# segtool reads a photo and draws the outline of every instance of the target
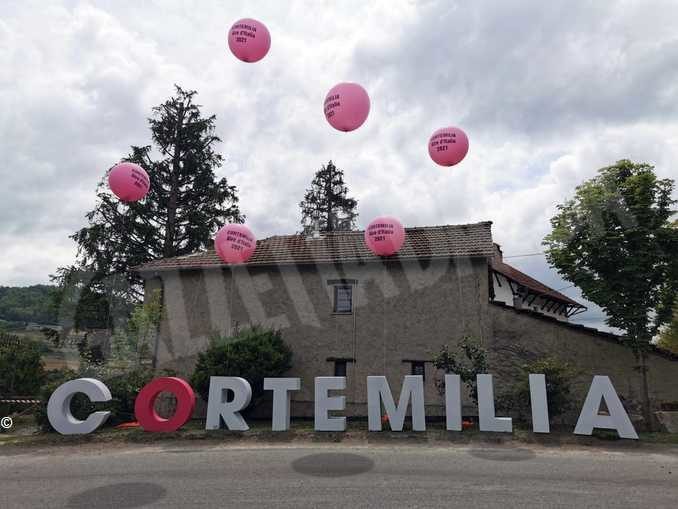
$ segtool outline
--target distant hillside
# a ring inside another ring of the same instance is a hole
[[[33,322],[41,324],[53,324],[57,321],[56,313],[51,309],[50,302],[50,293],[54,286],[46,285],[35,285],[26,287],[8,287],[0,286],[0,319],[12,322]]]

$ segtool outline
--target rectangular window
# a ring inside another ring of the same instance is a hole
[[[421,375],[425,381],[425,362],[423,361],[412,361],[411,364],[411,375]]]
[[[347,361],[345,360],[336,360],[334,363],[334,376],[339,377],[346,377],[347,375]]]
[[[352,286],[334,286],[334,313],[339,313],[348,314],[352,313]]]

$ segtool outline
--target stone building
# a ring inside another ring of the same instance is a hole
[[[213,251],[153,261],[135,269],[143,276],[147,293],[161,288],[166,312],[154,348],[154,365],[174,369],[185,376],[191,373],[198,353],[205,348],[211,334],[227,335],[244,326],[257,324],[281,329],[294,354],[290,375],[302,378],[302,389],[293,395],[292,415],[311,416],[313,412],[313,379],[317,376],[347,376],[346,415],[366,415],[366,376],[386,375],[397,399],[404,374],[423,374],[427,415],[442,415],[442,400],[435,385],[436,373],[431,360],[444,344],[454,346],[464,335],[478,339],[489,351],[489,370],[497,387],[513,383],[523,362],[552,355],[575,364],[580,374],[576,394],[582,401],[593,374],[609,375],[632,414],[636,409],[641,385],[633,353],[618,342],[620,337],[567,322],[583,306],[503,262],[500,248],[492,242],[490,221],[473,224],[407,228],[405,244],[396,256],[377,257],[365,248],[362,231],[331,233],[306,237],[302,235],[274,236],[257,242],[255,254],[246,265],[225,266]],[[678,400],[678,358],[654,350],[649,356],[651,396],[654,404]],[[468,414],[477,413],[467,400],[464,411]]]

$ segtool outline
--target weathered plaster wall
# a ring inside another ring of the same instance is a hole
[[[525,362],[549,356],[554,356],[573,365],[579,373],[576,386],[576,394],[581,406],[594,375],[608,375],[618,393],[623,397],[629,412],[639,412],[641,382],[636,360],[632,351],[620,344],[611,336],[578,328],[498,305],[490,305],[489,312],[493,331],[489,343],[491,372],[495,375],[496,383],[510,383],[519,372],[519,366]],[[652,352],[648,359],[650,396],[656,408],[660,402],[678,401],[678,361]]]
[[[633,353],[608,337],[488,302],[488,277],[486,260],[467,260],[354,265],[262,268],[167,272],[147,280],[147,290],[163,287],[166,314],[160,328],[156,354],[157,367],[174,369],[184,376],[190,376],[199,352],[206,348],[210,334],[231,334],[236,328],[254,324],[280,328],[294,354],[293,367],[287,375],[302,377],[302,390],[294,395],[293,414],[300,416],[313,416],[313,377],[333,375],[334,365],[328,358],[353,358],[347,369],[347,415],[366,415],[366,376],[386,375],[397,402],[403,377],[410,373],[411,365],[403,360],[431,360],[444,344],[454,345],[464,334],[479,338],[490,351],[490,372],[495,375],[495,393],[512,383],[519,372],[518,366],[528,361],[550,355],[573,363],[581,373],[575,391],[581,405],[593,374],[607,374],[633,413],[639,400],[640,382]],[[651,353],[649,376],[653,402],[678,401],[678,362]],[[333,314],[333,280],[355,280],[353,315]],[[442,415],[441,398],[436,389],[434,367],[427,362],[425,384],[427,415]],[[464,413],[476,413],[467,398]],[[263,405],[261,411],[268,412],[269,405]]]
[[[207,271],[160,272],[164,287],[165,319],[161,325],[156,359],[158,368],[171,368],[186,376],[192,371],[198,352],[205,348],[211,333],[230,334],[235,328],[255,324],[280,328],[294,354],[293,367],[288,375],[302,377],[302,390],[295,395],[295,412],[312,416],[313,377],[333,375],[334,365],[328,358],[352,358],[356,361],[348,364],[346,397],[349,407],[362,414],[366,399],[366,376],[371,375],[386,375],[397,400],[403,375],[410,374],[411,364],[402,360],[430,360],[443,344],[449,343],[466,334],[486,340],[489,328],[487,321],[487,265],[484,259],[466,259],[455,262],[444,261],[357,265],[261,268]],[[353,315],[333,314],[333,281],[355,279]],[[441,400],[434,383],[434,371],[430,362],[426,366],[425,395],[432,413],[439,413]]]

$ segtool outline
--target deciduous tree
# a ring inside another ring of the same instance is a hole
[[[672,318],[669,324],[664,329],[660,331],[659,338],[657,344],[658,347],[676,354],[678,354],[678,299],[677,297],[673,310]]]
[[[652,426],[647,373],[647,352],[652,348],[651,341],[661,326],[669,320],[671,307],[678,288],[678,230],[671,225],[675,202],[672,198],[674,183],[672,179],[659,179],[651,165],[622,160],[613,165],[599,170],[598,175],[577,187],[573,198],[558,206],[558,214],[551,219],[552,231],[544,240],[548,260],[564,278],[579,287],[586,298],[599,305],[608,315],[607,324],[625,331],[625,343],[635,352],[641,374],[643,412],[648,426]]]

